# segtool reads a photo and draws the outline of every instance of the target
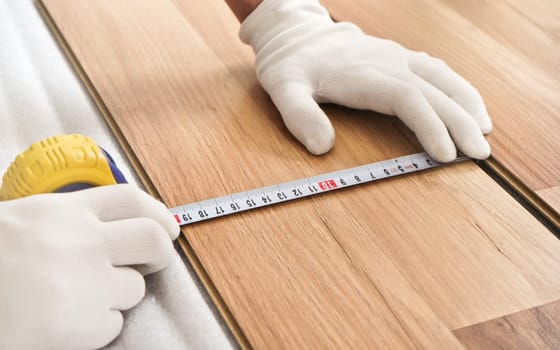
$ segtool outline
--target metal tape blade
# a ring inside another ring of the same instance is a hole
[[[176,220],[182,226],[230,215],[246,211],[308,197],[357,185],[434,168],[442,165],[424,152],[413,154],[328,173],[278,184],[214,198],[175,207],[170,209]],[[459,162],[470,158],[464,157],[458,157],[453,163]]]

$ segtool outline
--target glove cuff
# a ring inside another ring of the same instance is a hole
[[[332,23],[329,13],[324,7],[320,5],[319,0],[264,0],[258,5],[242,23],[239,33],[239,37],[243,42],[252,46],[256,54],[273,38],[311,19],[316,20],[324,20]]]

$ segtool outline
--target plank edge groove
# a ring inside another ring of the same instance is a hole
[[[549,227],[551,226],[556,229],[560,229],[560,214],[534,191],[529,188],[517,177],[495,158],[491,157],[491,158],[480,163],[482,168],[486,168],[492,172],[501,180],[506,184],[517,194],[546,219]]]
[[[109,127],[143,185],[149,193],[157,199],[161,200],[161,196],[151,180],[120,129],[88,76],[74,54],[48,10],[41,0],[36,0],[35,3],[38,10],[59,46],[63,51],[66,57],[97,108]],[[213,283],[208,274],[185,237],[181,234],[177,240],[182,252],[184,253],[205,290],[210,297],[214,305],[238,344],[243,349],[252,349],[251,345]]]
[[[44,5],[41,0],[37,0],[36,3],[38,9],[59,46],[63,51],[66,57],[76,73],[79,77],[82,84],[86,89],[89,95],[92,99],[96,107],[106,122],[127,157],[142,183],[150,194],[161,200],[161,197],[133,151],[130,145],[125,138],[122,132],[112,117],[108,109],[95,88],[66,41],[47,9]]]

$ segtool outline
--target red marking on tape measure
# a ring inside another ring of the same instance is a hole
[[[333,179],[329,179],[329,180],[319,182],[318,184],[321,189],[324,190],[336,188],[338,187],[336,183]]]

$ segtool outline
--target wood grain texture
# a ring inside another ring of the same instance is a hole
[[[553,303],[541,306],[503,317],[478,324],[454,331],[454,333],[464,346],[467,349],[509,350],[513,349],[524,350],[556,350],[560,348],[560,302]]]
[[[434,56],[444,59],[451,67],[469,80],[482,93],[495,126],[489,138],[495,160],[508,170],[535,194],[560,185],[560,90],[560,2],[554,0],[468,1],[443,0],[422,2],[412,0],[380,1],[357,0],[350,6],[340,0],[322,0],[335,19],[353,21],[369,34],[394,40],[413,50],[425,51]],[[554,217],[556,221],[560,220],[560,206],[553,202],[547,203],[555,209]]]
[[[253,348],[324,348],[459,349],[464,348],[450,330],[460,328],[560,299],[560,242],[473,163],[467,162],[423,173],[230,217],[185,228],[183,234],[240,328]],[[325,107],[337,131],[336,148],[324,157],[312,157],[287,133],[273,105],[255,80],[250,49],[237,41],[237,22],[224,3],[198,1],[52,0],[42,0],[47,9],[104,107],[167,205],[172,206],[380,160],[419,151],[418,145],[395,119],[331,106]]]

